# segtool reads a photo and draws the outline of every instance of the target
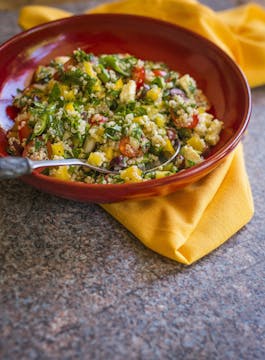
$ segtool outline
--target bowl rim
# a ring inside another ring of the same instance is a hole
[[[93,13],[88,14],[75,15],[47,22],[33,27],[27,30],[21,32],[15,35],[0,45],[0,53],[4,51],[6,47],[10,46],[14,43],[21,41],[32,34],[54,27],[61,26],[66,23],[74,23],[87,18],[115,19],[124,19],[148,22],[172,29],[176,29],[180,32],[186,33],[204,43],[222,56],[234,70],[240,80],[246,99],[244,114],[242,117],[244,120],[231,139],[227,142],[219,149],[215,153],[204,160],[199,164],[166,177],[158,179],[152,179],[139,182],[116,184],[94,184],[72,181],[67,181],[44,175],[35,170],[28,176],[43,180],[48,183],[52,183],[63,184],[72,188],[107,190],[129,189],[140,190],[143,188],[156,187],[162,184],[164,185],[172,183],[176,184],[181,183],[191,175],[199,177],[201,173],[208,169],[215,168],[229,154],[234,150],[240,141],[249,123],[251,114],[251,91],[246,76],[234,60],[222,49],[213,42],[205,37],[191,30],[167,21],[141,15],[114,13]],[[206,171],[205,176],[208,175]]]

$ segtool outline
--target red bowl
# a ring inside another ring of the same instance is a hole
[[[236,64],[219,48],[215,44],[192,32],[171,24],[150,18],[129,15],[99,14],[76,16],[48,23],[19,34],[0,46],[0,126],[5,130],[0,133],[0,156],[6,156],[6,146],[5,131],[12,126],[12,122],[6,114],[6,107],[16,93],[17,88],[22,89],[28,85],[34,71],[38,64],[46,64],[56,56],[69,54],[75,49],[79,47],[88,52],[93,52],[97,54],[108,53],[121,53],[128,52],[140,58],[164,62],[181,73],[188,73],[197,80],[198,86],[202,88],[212,105],[215,116],[224,122],[224,129],[220,141],[205,161],[196,166],[165,178],[137,183],[117,184],[113,185],[87,184],[76,182],[66,182],[34,172],[32,175],[23,177],[23,181],[41,190],[63,197],[80,201],[89,201],[101,203],[144,198],[157,195],[165,195],[196,181],[217,167],[236,146],[239,142],[248,124],[251,106],[250,92],[246,79]]]

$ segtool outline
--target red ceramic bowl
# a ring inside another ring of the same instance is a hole
[[[181,73],[188,73],[196,79],[198,86],[202,88],[212,105],[215,115],[224,122],[224,129],[221,136],[221,140],[204,162],[194,167],[171,176],[160,179],[138,183],[109,185],[89,184],[62,181],[40,174],[36,172],[29,176],[23,177],[23,181],[47,192],[63,197],[80,201],[111,202],[129,199],[138,199],[156,195],[164,195],[183,187],[201,178],[218,166],[239,142],[247,126],[250,115],[250,92],[245,77],[234,62],[219,48],[212,43],[194,33],[168,23],[149,18],[126,15],[102,14],[100,15],[82,15],[51,22],[21,33],[5,43],[0,48],[0,126],[6,131],[12,124],[5,112],[6,107],[16,93],[17,88],[22,89],[29,84],[33,72],[38,64],[46,64],[56,56],[69,54],[73,50],[79,47],[88,52],[93,52],[97,54],[108,53],[120,53],[129,52],[140,58],[164,62]],[[0,136],[0,156],[7,156],[5,149],[6,143],[5,134],[3,130]]]

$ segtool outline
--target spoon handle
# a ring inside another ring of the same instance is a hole
[[[19,157],[13,157],[9,156],[11,157],[6,157],[0,158],[0,180],[5,179],[10,179],[20,177],[20,176],[29,174],[32,172],[32,168],[30,163],[28,159],[27,158]]]
[[[0,180],[4,179],[8,179],[15,178],[32,173],[32,171],[38,168],[45,167],[68,166],[85,166],[95,171],[106,174],[111,174],[109,173],[117,174],[117,171],[112,171],[102,168],[97,167],[89,164],[79,159],[67,159],[45,160],[32,160],[27,158],[21,157],[12,157],[8,157],[0,158]]]

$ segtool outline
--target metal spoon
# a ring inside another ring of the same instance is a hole
[[[119,174],[119,170],[110,170],[94,166],[88,163],[84,160],[72,158],[68,159],[50,160],[32,160],[28,158],[22,157],[15,157],[10,156],[6,157],[0,158],[0,179],[7,179],[16,178],[25,175],[31,174],[35,169],[40,168],[46,167],[69,166],[84,166],[89,168],[97,172],[105,174]],[[180,143],[177,139],[175,147],[175,152],[170,158],[158,165],[149,169],[145,170],[144,173],[151,172],[160,168],[168,164],[175,159],[178,154],[180,150]]]

